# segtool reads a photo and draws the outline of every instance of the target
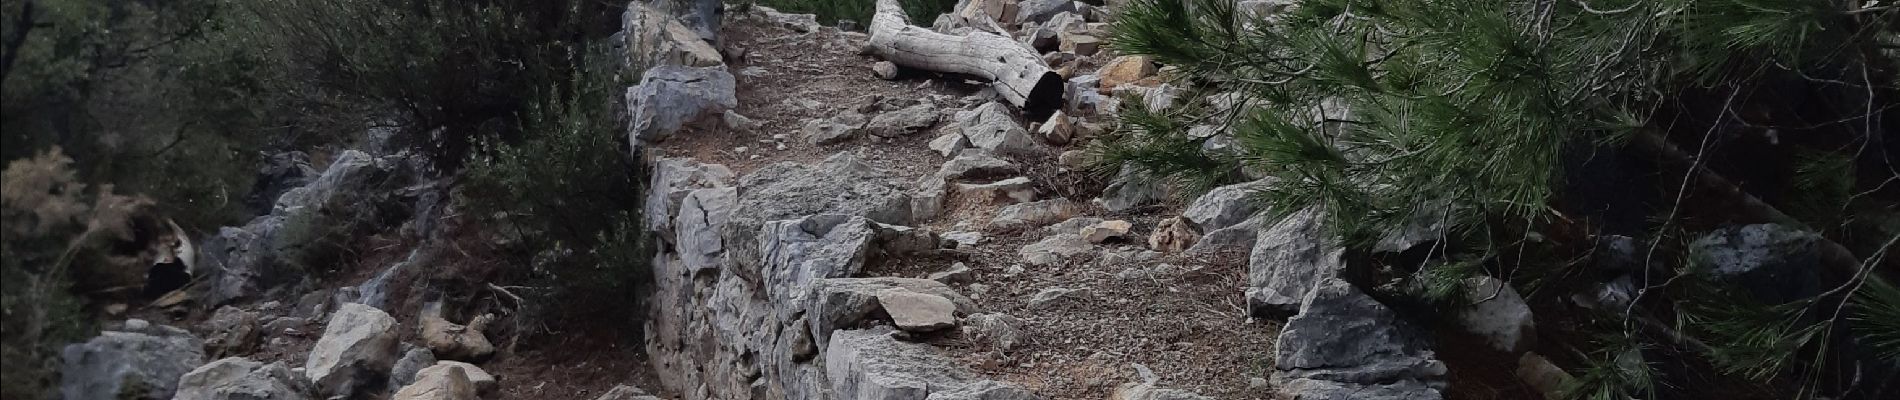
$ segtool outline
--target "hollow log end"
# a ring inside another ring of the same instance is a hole
[[[1061,108],[1064,103],[1065,80],[1057,73],[1045,70],[1035,84],[1026,98],[1022,107],[1024,114],[1032,120],[1040,120],[1049,116]]]

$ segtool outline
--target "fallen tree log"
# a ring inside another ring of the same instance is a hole
[[[896,0],[879,0],[869,29],[870,35],[864,51],[903,67],[974,76],[991,82],[998,93],[1029,115],[1047,115],[1060,107],[1064,88],[1063,79],[1049,68],[1034,50],[1005,36],[987,32],[973,32],[958,36],[945,34],[909,24],[907,16]]]

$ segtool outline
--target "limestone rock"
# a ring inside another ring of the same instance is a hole
[[[1193,246],[1188,249],[1188,253],[1201,254],[1223,251],[1243,251],[1251,253],[1259,234],[1262,225],[1266,218],[1265,216],[1257,216],[1231,226],[1206,232]]]
[[[492,393],[498,386],[498,382],[495,377],[475,365],[463,362],[443,360],[432,366],[423,369],[417,373],[418,381],[428,376],[445,373],[444,369],[454,368],[460,370],[477,390],[478,394]]]
[[[366,379],[382,380],[395,361],[397,346],[396,320],[383,311],[357,303],[347,303],[338,307],[327,324],[324,333],[312,349],[304,365],[305,375],[316,387],[319,393],[327,396],[350,395],[360,386],[370,384]]]
[[[727,128],[738,131],[750,131],[758,128],[761,125],[756,121],[733,110],[726,110],[722,115],[722,120]]]
[[[1101,38],[1091,35],[1078,33],[1074,34],[1061,35],[1058,47],[1060,51],[1069,52],[1081,56],[1092,56],[1098,53],[1102,42]]]
[[[682,201],[673,225],[676,229],[676,249],[684,265],[690,270],[704,270],[719,268],[726,248],[723,232],[738,204],[738,189],[730,187],[721,188],[699,189],[690,191]]]
[[[1032,296],[1028,303],[1028,307],[1032,309],[1042,309],[1050,307],[1063,300],[1070,299],[1074,299],[1087,296],[1090,293],[1085,289],[1073,289],[1057,287],[1044,288]]]
[[[178,387],[179,378],[204,363],[203,342],[184,330],[168,326],[154,325],[142,320],[133,319],[126,322],[123,328],[104,331],[85,342],[68,345],[61,352],[59,391],[62,399],[172,398]]]
[[[997,178],[1017,173],[1019,169],[1015,164],[979,150],[964,150],[951,160],[945,162],[934,176],[943,179],[976,179]]]
[[[1327,279],[1318,283],[1302,301],[1300,314],[1288,320],[1276,343],[1274,379],[1281,383],[1281,394],[1299,398],[1365,398],[1346,396],[1352,389],[1379,388],[1373,390],[1408,394],[1397,398],[1438,398],[1437,388],[1444,384],[1445,365],[1434,358],[1426,339],[1393,311],[1343,280]]]
[[[1439,400],[1443,398],[1438,390],[1414,380],[1404,380],[1387,383],[1357,384],[1317,379],[1301,379],[1292,380],[1279,384],[1276,390],[1283,398],[1298,400]]]
[[[966,198],[980,199],[984,201],[1005,204],[1023,203],[1035,200],[1036,196],[1036,191],[1031,181],[1026,177],[1016,177],[989,183],[969,184],[960,183],[956,185],[956,191]]]
[[[935,175],[930,176],[920,177],[917,186],[911,193],[911,206],[910,211],[912,218],[919,220],[932,220],[942,213],[944,204],[950,193],[948,179]]]
[[[1127,237],[1132,226],[1132,223],[1122,220],[1113,220],[1109,221],[1104,221],[1084,228],[1079,232],[1086,240],[1092,243],[1103,243],[1112,240]]]
[[[1086,74],[1070,77],[1065,92],[1068,96],[1064,111],[1077,115],[1113,114],[1118,109],[1118,100],[1104,95],[1105,91],[1101,87],[1101,79],[1100,75]]]
[[[622,35],[627,41],[630,56],[636,58],[628,61],[644,61],[654,65],[681,65],[689,67],[708,67],[724,65],[721,54],[698,33],[685,25],[671,15],[642,3],[632,3],[622,17]]]
[[[898,66],[888,61],[881,61],[873,64],[872,68],[874,76],[886,80],[896,80],[898,73]]]
[[[936,124],[940,117],[938,110],[934,105],[927,103],[922,103],[893,111],[884,112],[871,119],[864,129],[877,136],[889,138],[907,136],[926,130]]]
[[[996,154],[1031,154],[1041,151],[1035,141],[1015,119],[1003,103],[991,102],[972,110],[959,112],[955,118],[961,133],[970,143],[972,147],[984,149]]]
[[[746,188],[741,193],[740,206],[731,214],[734,222],[775,220],[827,213],[861,216],[880,223],[907,225],[910,221],[910,199],[901,180],[889,173],[866,164],[853,153],[840,152],[812,166],[786,162],[767,166],[743,178],[740,186]],[[750,236],[752,223],[728,224],[728,231],[737,231]]]
[[[1515,375],[1523,382],[1536,390],[1547,398],[1562,398],[1564,386],[1574,379],[1571,375],[1542,356],[1533,352],[1526,352],[1518,360],[1517,366],[1514,371]]]
[[[309,399],[303,381],[281,362],[266,364],[241,357],[229,357],[206,364],[182,376],[178,381],[178,389],[175,400],[250,400],[254,399],[293,400]]]
[[[1457,313],[1457,320],[1466,330],[1483,338],[1496,350],[1514,354],[1530,350],[1535,343],[1536,333],[1535,325],[1530,308],[1516,290],[1506,283],[1495,278],[1486,276],[1469,278],[1465,282],[1466,287],[1465,294],[1470,305]]]
[[[928,279],[949,284],[969,283],[973,281],[975,277],[974,271],[965,264],[961,262],[956,262],[946,270],[930,274]]]
[[[1343,259],[1344,250],[1332,242],[1322,226],[1323,220],[1318,209],[1309,209],[1291,215],[1260,232],[1249,258],[1249,284],[1247,295],[1250,315],[1257,317],[1283,316],[1293,313],[1314,285],[1326,279],[1338,276],[1345,266]]]
[[[682,203],[691,192],[698,189],[728,187],[733,184],[734,175],[726,166],[715,164],[705,164],[686,158],[661,158],[653,162],[647,195],[643,207],[644,219],[647,231],[657,233],[661,241],[675,242],[672,216],[679,215]]]
[[[302,265],[308,260],[317,259],[336,251],[355,229],[376,224],[390,217],[388,206],[399,190],[412,184],[418,174],[407,156],[376,157],[362,151],[347,150],[338,154],[323,173],[303,186],[287,189],[272,205],[268,214],[253,219],[241,227],[225,227],[198,246],[201,251],[200,271],[206,272],[210,288],[198,301],[211,305],[229,304],[234,301],[260,297],[268,291],[290,286],[307,278],[307,271],[331,266]]]
[[[1757,224],[1719,229],[1692,242],[1690,253],[1698,256],[1708,267],[1705,273],[1718,280],[1738,285],[1763,304],[1781,304],[1814,295],[1822,289],[1816,265],[1821,265],[1820,236],[1814,233],[1774,224]]]
[[[1110,90],[1123,85],[1136,82],[1154,75],[1157,69],[1152,59],[1146,56],[1129,55],[1117,57],[1104,64],[1097,74],[1101,77],[1099,87],[1103,90]]]
[[[230,306],[222,306],[204,323],[209,331],[205,343],[206,348],[215,356],[242,353],[258,344],[261,336],[258,326],[261,313],[249,311]]]
[[[844,142],[856,137],[860,130],[858,126],[847,124],[836,119],[815,119],[807,122],[802,129],[802,134],[807,142],[814,145],[830,145]]]
[[[767,6],[756,5],[752,7],[766,20],[800,33],[806,33],[817,31],[822,25],[818,22],[815,14],[803,14],[785,13]]]
[[[934,331],[955,326],[956,320],[954,314],[957,306],[948,299],[940,296],[900,290],[886,290],[878,292],[875,296],[882,308],[892,319],[894,325],[901,330],[916,332]]]
[[[653,396],[642,390],[633,386],[623,384],[615,386],[594,399],[595,400],[661,400],[660,398]]]
[[[1026,340],[1021,328],[1024,323],[1021,319],[1003,313],[985,313],[971,315],[963,321],[963,333],[978,342],[987,343],[993,348],[1003,351],[1009,351],[1021,344]]]
[[[737,106],[735,78],[722,67],[689,67],[673,65],[661,65],[645,70],[639,85],[628,88],[626,102],[632,120],[630,138],[635,141],[654,142],[664,139],[687,124],[704,117],[718,115]]]
[[[722,21],[725,9],[721,1],[715,0],[672,0],[658,3],[661,10],[670,15],[676,16],[680,23],[689,28],[699,37],[717,44],[719,40],[717,34],[721,31]]]
[[[1091,217],[1074,217],[1043,228],[1043,232],[1050,234],[1075,233],[1079,233],[1084,228],[1104,222],[1105,220],[1101,218]]]
[[[1019,8],[1014,21],[1018,23],[1035,22],[1045,22],[1060,13],[1077,11],[1075,2],[1071,0],[1024,0],[1018,3]]]
[[[1173,189],[1163,180],[1148,177],[1132,164],[1123,164],[1116,177],[1112,179],[1100,198],[1094,199],[1096,204],[1112,212],[1119,212],[1154,204],[1169,198]]]
[[[1008,230],[1031,229],[1070,218],[1078,212],[1078,207],[1068,199],[1059,197],[1054,199],[1014,204],[1005,207],[999,210],[991,220],[989,225],[991,229]]]
[[[1203,396],[1193,392],[1185,390],[1157,387],[1153,381],[1145,383],[1126,383],[1119,386],[1110,396],[1109,400],[1214,400],[1213,397]]]
[[[990,24],[1008,24],[1016,22],[1020,6],[1017,2],[1008,0],[964,0],[959,3],[955,9],[955,15],[963,22],[950,25],[954,27],[961,27],[978,26]]]
[[[961,132],[951,132],[939,136],[928,143],[928,147],[934,151],[947,157],[972,147],[968,139]]]
[[[966,231],[945,232],[941,237],[948,242],[954,243],[959,247],[966,247],[978,245],[986,241],[987,237],[982,232]]]
[[[1094,252],[1094,246],[1081,235],[1072,233],[1063,233],[1054,235],[1032,244],[1026,245],[1019,251],[1025,262],[1037,266],[1053,265],[1068,259]]]
[[[1042,136],[1044,140],[1053,145],[1065,145],[1070,143],[1075,137],[1075,128],[1069,116],[1061,111],[1056,111],[1041,127],[1038,133]]]
[[[251,195],[246,196],[245,202],[248,207],[261,213],[267,213],[281,194],[293,188],[304,186],[320,174],[311,164],[308,154],[301,151],[290,151],[272,154],[266,157],[256,175],[256,183]]]
[[[1211,231],[1241,223],[1260,211],[1258,203],[1249,197],[1265,188],[1270,183],[1264,180],[1219,187],[1211,190],[1194,201],[1184,210],[1182,215],[1193,222],[1201,229]]]
[[[471,379],[468,371],[460,367],[439,365],[426,368],[417,374],[415,382],[402,388],[389,398],[392,400],[473,400],[478,398],[478,389]]]
[[[818,340],[827,340],[831,330],[852,326],[881,309],[896,321],[901,313],[911,326],[910,331],[928,331],[954,326],[954,313],[973,313],[976,309],[975,303],[940,282],[925,279],[903,278],[834,278],[821,280],[812,286],[810,298],[814,299],[806,312]],[[933,296],[936,300],[922,298]],[[895,302],[887,305],[886,300]]]
[[[414,382],[417,374],[422,369],[436,364],[438,360],[429,349],[407,344],[403,344],[404,351],[399,359],[392,366],[388,382],[385,387],[397,389],[404,387]]]
[[[864,400],[904,399],[971,400],[985,399],[1000,400],[1026,400],[1038,398],[1026,390],[998,382],[984,379],[926,345],[895,341],[886,330],[841,330],[832,335],[825,359],[825,370],[834,398]]]
[[[482,331],[493,318],[492,314],[475,317],[468,325],[462,325],[451,322],[444,318],[441,302],[433,302],[424,306],[420,316],[418,335],[425,346],[431,350],[435,357],[445,360],[461,360],[480,361],[485,360],[492,355],[495,349]]]
[[[1181,216],[1165,219],[1158,223],[1156,229],[1150,236],[1148,242],[1150,248],[1156,251],[1172,253],[1185,251],[1194,246],[1200,236],[1193,227],[1191,223]]]

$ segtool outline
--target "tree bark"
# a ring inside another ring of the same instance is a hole
[[[903,67],[975,76],[991,82],[996,91],[1008,101],[1032,115],[1051,113],[1062,105],[1064,80],[1049,68],[1035,51],[1005,36],[987,32],[974,32],[959,36],[945,34],[909,24],[905,13],[896,0],[878,0],[875,14],[870,25],[870,37],[864,50]]]

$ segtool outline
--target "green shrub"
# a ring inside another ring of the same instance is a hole
[[[74,160],[80,181],[115,184],[122,192],[142,193],[156,199],[158,208],[187,227],[204,228],[240,221],[244,214],[241,200],[252,182],[258,149],[263,148],[267,97],[253,70],[258,66],[245,49],[213,40],[227,33],[224,2],[209,0],[126,2],[98,0],[9,0],[0,5],[7,17],[0,20],[0,43],[6,44],[0,75],[0,133],[7,145],[0,147],[0,159],[15,160],[56,145]]]
[[[609,2],[513,0],[471,2],[448,0],[262,0],[244,4],[252,29],[263,37],[259,44],[283,69],[276,86],[302,95],[299,106],[341,113],[352,118],[330,131],[360,132],[369,121],[392,121],[400,130],[394,142],[432,155],[441,166],[452,168],[466,157],[475,143],[493,138],[521,140],[520,119],[531,106],[531,95],[550,88],[565,91],[579,67],[579,43],[605,38],[617,31],[620,5]]]
[[[571,84],[572,92],[551,89],[540,91],[527,109],[519,127],[525,139],[512,142],[496,140],[470,157],[459,194],[478,216],[502,216],[496,225],[519,231],[522,239],[514,254],[535,268],[515,278],[544,284],[554,289],[543,304],[560,304],[558,317],[626,316],[626,306],[638,303],[641,284],[648,278],[648,256],[640,228],[641,168],[630,154],[623,125],[616,120],[613,99],[629,82],[614,79],[615,63],[599,51]]]
[[[143,198],[113,194],[110,184],[88,189],[72,166],[74,160],[55,147],[36,155],[8,162],[0,180],[0,264],[0,328],[0,398],[48,398],[56,386],[60,347],[83,336],[90,330],[90,319],[82,310],[83,301],[73,293],[74,283],[86,276],[126,270],[143,271],[119,259],[101,256],[109,253],[105,247],[111,241],[133,239],[130,224],[133,213],[151,203]]]
[[[1424,221],[1437,221],[1448,232],[1420,254],[1382,256],[1431,258],[1387,265],[1474,265],[1495,277],[1580,276],[1573,260],[1586,257],[1593,236],[1607,233],[1646,236],[1643,282],[1692,287],[1685,258],[1664,243],[1715,226],[1768,221],[1815,230],[1848,247],[1863,271],[1882,265],[1899,232],[1886,225],[1895,196],[1892,157],[1870,149],[1892,141],[1891,108],[1900,103],[1899,9],[1882,3],[1804,0],[1526,1],[1440,0],[1307,0],[1270,20],[1250,15],[1226,0],[1138,0],[1119,10],[1110,41],[1117,52],[1148,55],[1177,70],[1183,84],[1240,97],[1230,109],[1184,107],[1160,114],[1137,109],[1122,118],[1123,131],[1097,146],[1106,166],[1129,163],[1156,176],[1201,184],[1231,181],[1243,171],[1277,179],[1260,198],[1277,214],[1317,207],[1327,212],[1335,237],[1366,256],[1380,239]],[[1826,393],[1821,377],[1834,368],[1828,333],[1847,324],[1835,307],[1845,302],[1890,304],[1854,290],[1876,290],[1883,274],[1862,272],[1838,277],[1848,285],[1817,298],[1749,309],[1692,307],[1675,297],[1641,313],[1684,315],[1699,328],[1684,331],[1720,347],[1703,354],[1737,380],[1802,379],[1787,386],[1800,397]],[[1186,126],[1229,115],[1236,147],[1229,154],[1192,151],[1202,139],[1185,136]],[[1426,298],[1455,298],[1446,285],[1456,273],[1396,266],[1383,277],[1410,282]],[[1606,159],[1629,160],[1630,170],[1609,171],[1590,163]],[[1614,188],[1591,187],[1592,175],[1614,175]],[[1733,189],[1703,175],[1727,175]],[[1538,255],[1542,248],[1578,249]]]

